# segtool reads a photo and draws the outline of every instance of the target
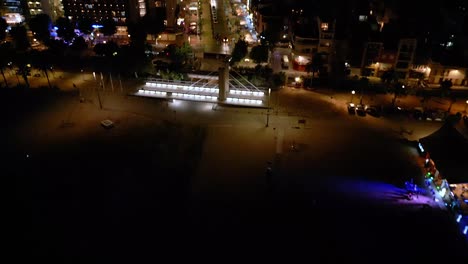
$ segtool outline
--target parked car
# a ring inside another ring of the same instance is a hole
[[[188,30],[189,34],[196,34],[197,32],[197,23],[195,22],[190,22],[189,28]]]
[[[426,109],[423,113],[423,119],[429,121],[431,121],[435,119],[436,111],[432,109]]]
[[[402,107],[398,106],[393,106],[389,105],[389,106],[383,108],[383,113],[388,116],[404,116],[408,114],[408,110]]]
[[[365,110],[367,114],[368,114],[375,117],[380,117],[381,115],[381,113],[380,106],[370,105],[372,106],[366,106]]]
[[[349,114],[354,115],[355,115],[356,111],[355,110],[355,105],[353,103],[349,103],[347,107],[348,111]]]
[[[366,114],[365,107],[363,105],[359,104],[356,107],[356,111],[357,115],[362,116],[366,116]]]
[[[418,120],[422,120],[423,118],[424,109],[421,107],[415,107],[412,112],[412,116],[413,118]]]

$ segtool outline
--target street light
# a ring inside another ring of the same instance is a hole
[[[353,97],[355,94],[355,90],[352,90],[351,93],[352,94],[351,99],[351,104],[353,101]]]
[[[99,92],[99,89],[96,89],[97,94],[99,103],[100,109],[102,109],[102,104]],[[97,73],[93,72],[93,76],[95,81],[96,81],[96,86],[95,86],[96,88],[97,84],[96,74]]]
[[[468,100],[466,100],[466,103],[464,112],[466,113],[467,112],[468,104]]]
[[[270,126],[269,125],[269,118],[270,104],[271,88],[269,88],[268,91],[268,103],[267,114],[267,118],[266,127]]]

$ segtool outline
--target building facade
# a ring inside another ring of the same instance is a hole
[[[452,66],[443,65],[439,63],[430,63],[426,65],[413,65],[412,71],[421,73],[421,74],[428,84],[439,84],[443,81],[451,81],[454,86],[468,86],[468,68]]]
[[[1,15],[4,16],[7,14],[11,13],[15,13],[22,14],[24,9],[20,0],[2,0],[1,3]]]
[[[62,0],[23,0],[25,1],[17,0],[4,0],[0,2],[0,6],[1,16],[5,18],[9,24],[20,23],[33,17],[39,14],[48,14],[52,21],[54,21],[59,17],[65,16],[64,15]]]
[[[63,7],[62,0],[28,0],[26,3],[26,14],[27,18],[30,18],[43,13],[49,15],[49,16],[53,22],[54,21],[58,18],[64,16],[64,12]]]
[[[92,20],[98,22],[108,19],[112,19],[119,24],[125,24],[129,11],[129,0],[62,0],[65,16],[72,20],[77,20],[87,18]]]
[[[292,54],[291,52],[293,66],[293,70],[306,71],[306,65],[312,62],[314,56],[322,56],[321,60],[323,63],[323,67],[330,71],[330,56],[328,56],[334,52],[334,44],[335,22],[334,20],[330,21],[325,21],[318,17],[314,17],[310,24],[315,29],[311,31],[311,34],[302,34],[297,32],[293,33],[293,37],[291,38],[292,44]]]
[[[413,64],[414,59],[417,46],[417,39],[400,39],[398,46],[397,57],[394,65],[394,69],[399,79],[407,79],[409,76],[409,72]]]
[[[25,20],[24,11],[25,13],[25,6],[24,6],[22,1],[18,0],[4,0],[0,1],[0,14],[6,21],[9,25],[11,25],[21,23]]]

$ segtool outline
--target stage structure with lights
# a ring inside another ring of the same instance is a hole
[[[468,238],[468,168],[466,160],[466,155],[463,155],[463,150],[468,149],[468,138],[465,133],[460,121],[456,122],[452,122],[446,121],[442,127],[432,134],[420,139],[418,143],[418,148],[419,152],[425,159],[424,165],[425,181],[436,201],[444,204],[448,210],[452,213],[464,235]],[[461,152],[453,150],[462,150]]]
[[[138,96],[169,99],[176,99],[192,101],[207,102],[228,105],[264,108],[268,107],[269,89],[261,88],[257,87],[240,74],[232,70],[230,72],[229,67],[219,68],[218,75],[216,75],[212,72],[208,74],[187,74],[191,81],[168,80],[147,78],[145,85],[138,90],[134,95]]]

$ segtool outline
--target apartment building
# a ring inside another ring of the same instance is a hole
[[[127,18],[129,10],[129,1],[127,0],[62,0],[65,15],[71,20],[77,20],[85,18],[91,19],[95,21],[102,21],[108,19],[112,19],[119,24],[124,24]]]
[[[306,65],[312,62],[314,56],[321,56],[325,68],[330,71],[329,55],[334,51],[334,42],[335,20],[322,20],[320,17],[316,16],[300,25],[302,27],[296,27],[292,35],[292,49],[291,58],[292,56],[293,69],[301,71],[306,71]]]
[[[407,79],[409,76],[409,72],[412,66],[417,46],[417,39],[400,39],[398,46],[397,57],[394,65],[394,69],[399,79]]]

